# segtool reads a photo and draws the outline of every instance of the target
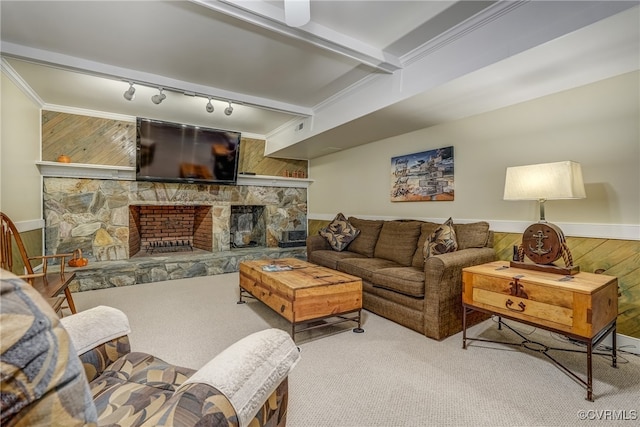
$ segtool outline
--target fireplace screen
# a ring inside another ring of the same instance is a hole
[[[262,247],[266,246],[266,222],[264,216],[264,206],[252,205],[235,205],[231,207],[230,232],[230,248]]]

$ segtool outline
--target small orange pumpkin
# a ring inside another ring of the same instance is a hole
[[[84,258],[82,258],[82,253],[81,249],[76,249],[73,253],[73,258],[67,262],[70,267],[82,267],[87,265],[88,263],[88,259]]]
[[[71,161],[70,157],[66,155],[62,154],[64,155],[60,155],[57,159],[58,162],[65,163],[70,163]]]

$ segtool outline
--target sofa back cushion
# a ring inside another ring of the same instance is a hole
[[[413,257],[411,265],[416,268],[423,269],[424,265],[424,257],[423,250],[425,243],[431,234],[438,228],[439,224],[432,222],[421,222],[421,231],[419,239]]]
[[[348,220],[356,229],[361,230],[359,234],[349,245],[347,249],[351,252],[354,252],[369,257],[373,257],[376,244],[379,234],[384,222],[383,220],[370,220],[360,219],[353,217],[349,217]]]
[[[421,222],[417,221],[386,221],[383,225],[376,244],[374,253],[374,257],[390,260],[404,266],[411,266],[416,247],[421,231]]]
[[[489,223],[484,221],[465,224],[454,224],[454,229],[456,234],[458,246],[458,250],[461,250],[469,248],[481,248],[487,245],[489,238]]]

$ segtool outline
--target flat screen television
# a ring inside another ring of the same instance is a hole
[[[155,120],[144,118],[137,118],[137,131],[136,146],[137,150],[136,179],[142,181],[179,182],[213,184],[236,184],[237,178],[241,134],[236,132]]]

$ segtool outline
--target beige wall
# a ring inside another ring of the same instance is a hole
[[[626,229],[636,234],[640,223],[640,190],[639,71],[586,86],[462,120],[440,125],[315,159],[310,162],[310,178],[314,180],[309,191],[309,218],[325,219],[339,212],[357,216],[431,219],[452,217],[460,220],[483,219],[497,223],[497,231],[510,221],[532,222],[538,219],[537,202],[502,200],[505,171],[508,166],[571,160],[581,163],[588,198],[582,200],[550,201],[546,203],[546,217],[551,223],[585,223],[587,229],[604,224],[629,225]],[[451,202],[390,202],[390,157],[454,145],[455,200]]]
[[[1,100],[0,121],[1,132],[0,149],[0,209],[12,218],[13,222],[40,220],[42,216],[41,176],[35,162],[40,160],[40,107],[29,97],[24,94],[3,71],[2,76],[0,96]]]

